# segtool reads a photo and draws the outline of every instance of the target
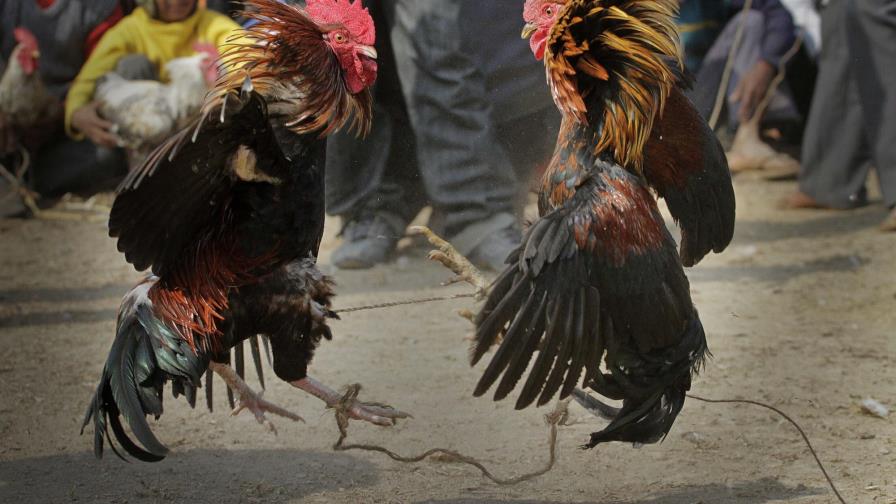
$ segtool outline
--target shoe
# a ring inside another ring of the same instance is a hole
[[[883,221],[879,227],[880,231],[885,232],[896,232],[896,206],[890,212],[887,218]]]
[[[478,267],[487,269],[497,272],[503,271],[507,267],[506,260],[508,257],[520,244],[522,239],[522,235],[519,229],[515,226],[511,226],[503,229],[484,238],[473,250],[468,257],[472,263]]]
[[[398,241],[402,237],[404,230],[398,223],[398,219],[393,217],[375,214],[356,220],[350,221],[345,227],[342,233],[344,241],[333,253],[331,260],[334,266],[341,269],[368,269],[390,260],[394,254]]]

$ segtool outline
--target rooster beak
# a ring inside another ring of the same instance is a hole
[[[537,26],[532,23],[527,23],[524,27],[522,31],[521,36],[523,39],[527,39],[531,37],[537,30]]]
[[[360,46],[357,52],[375,61],[378,57],[378,54],[375,48],[371,46]]]

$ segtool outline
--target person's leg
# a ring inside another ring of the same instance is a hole
[[[94,191],[112,189],[118,179],[127,172],[127,164],[123,150],[99,147],[87,140],[79,141],[72,140],[62,135],[56,140],[45,145],[35,154],[30,174],[32,188],[44,197],[55,197],[69,192]]]
[[[434,0],[387,0],[392,28],[391,36],[411,122],[414,129],[420,170],[429,199],[443,220],[444,230],[461,252],[492,266],[499,260],[491,261],[491,257],[503,256],[513,248],[516,238],[500,232],[515,226],[514,203],[518,185],[511,163],[497,138],[484,76],[464,49],[460,2],[445,2]],[[501,241],[494,251],[486,241]]]
[[[408,224],[425,204],[418,171],[414,139],[395,66],[392,48],[388,37],[380,37],[377,44],[380,62],[380,72],[374,91],[373,124],[369,135],[362,139],[349,132],[338,133],[329,139],[327,157],[327,211],[332,215],[339,215],[343,220],[343,243],[333,252],[332,263],[338,267],[348,269],[368,268],[389,259]],[[379,34],[389,33],[380,8],[375,4],[370,6]]]
[[[803,196],[809,196],[803,203],[810,201],[821,206],[836,208],[851,208],[865,203],[865,182],[867,177],[869,155],[864,132],[865,125],[848,40],[848,28],[845,4],[853,0],[843,0],[829,4],[823,13],[823,38],[824,42],[819,64],[819,74],[814,99],[805,133],[802,154],[802,168],[800,176],[800,190]],[[789,206],[812,206],[804,204],[792,204]]]
[[[896,5],[890,0],[865,0],[858,2],[849,1],[847,14],[850,52],[853,70],[858,89],[864,122],[864,130],[870,146],[870,153],[878,173],[885,204],[891,208],[896,207],[896,66]]]
[[[517,198],[517,213],[521,216],[528,201],[528,197],[534,182],[539,178],[550,161],[555,146],[560,123],[560,115],[551,103],[551,107],[511,120],[499,123],[497,127],[496,133],[511,162],[517,179],[521,182],[518,188],[519,192]]]

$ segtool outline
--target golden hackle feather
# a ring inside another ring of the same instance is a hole
[[[657,118],[661,115],[668,97],[684,69],[681,47],[675,21],[678,9],[678,0],[568,0],[551,32],[546,51],[546,68],[553,95],[561,112],[581,123],[589,123],[600,132],[595,148],[597,155],[610,151],[618,164],[641,173],[645,147]],[[600,104],[588,99],[590,95],[602,91]]]
[[[320,132],[320,136],[326,136],[347,126],[358,135],[365,135],[369,131],[372,115],[372,100],[369,90],[354,95],[347,89],[341,68],[335,55],[324,40],[324,27],[319,26],[300,9],[274,0],[251,0],[246,3],[245,16],[258,21],[255,25],[229,40],[222,53],[221,59],[227,70],[209,94],[203,112],[207,114],[218,107],[225,96],[242,86],[247,76],[256,91],[267,99],[271,111],[288,110],[291,116],[285,125],[298,134]],[[285,104],[281,109],[272,104],[278,102]]]

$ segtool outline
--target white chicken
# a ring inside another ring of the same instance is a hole
[[[206,50],[198,48],[200,52],[193,56],[174,59],[164,65],[171,80],[166,83],[148,80],[128,80],[115,73],[106,74],[97,86],[94,97],[100,103],[99,112],[106,119],[114,124],[113,131],[121,140],[128,153],[130,166],[135,167],[157,146],[188,122],[192,115],[197,113],[210,86],[216,78],[215,57]]]
[[[61,116],[62,106],[60,100],[49,92],[39,75],[38,68],[40,54],[37,39],[30,31],[22,27],[14,29],[14,35],[17,45],[12,52],[6,68],[0,80],[0,112],[5,118],[14,130],[27,129]]]

